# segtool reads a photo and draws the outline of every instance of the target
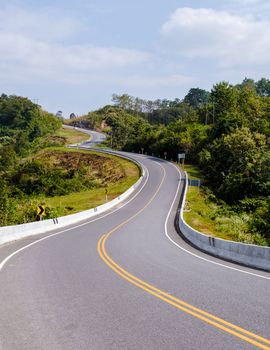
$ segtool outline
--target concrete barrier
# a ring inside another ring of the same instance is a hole
[[[191,244],[205,252],[220,258],[254,268],[262,269],[270,272],[270,248],[268,247],[247,244],[221,239],[204,234],[194,229],[186,223],[183,216],[186,197],[188,186],[188,177],[186,172],[186,175],[184,193],[179,220],[179,226],[181,233],[185,239],[192,243]]]
[[[81,221],[86,220],[100,214],[113,208],[122,202],[130,196],[138,187],[145,176],[145,172],[143,167],[137,162],[127,156],[117,155],[123,158],[128,159],[132,161],[138,165],[141,171],[141,175],[138,181],[126,191],[122,194],[116,198],[109,202],[94,208],[74,214],[69,215],[52,219],[44,220],[42,221],[16,225],[0,227],[0,245],[23,238],[44,233],[78,223]],[[95,150],[95,151],[104,152],[101,150]],[[107,151],[103,153],[114,153],[112,152],[107,152]]]

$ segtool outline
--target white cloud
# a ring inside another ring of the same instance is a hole
[[[179,74],[169,74],[157,75],[153,76],[136,74],[138,75],[129,75],[113,77],[108,76],[104,77],[106,81],[116,85],[119,85],[123,87],[127,87],[148,89],[148,88],[152,89],[169,88],[183,86],[190,84],[194,82],[194,79],[195,78]]]
[[[77,35],[82,28],[77,23],[76,19],[72,19],[63,15],[57,19],[56,13],[50,16],[51,12],[38,10],[37,12],[30,11],[30,12],[16,8],[8,8],[0,10],[0,78],[5,78],[25,81],[27,82],[39,77],[50,80],[64,82],[71,81],[76,77],[78,81],[85,80],[85,76],[104,70],[117,69],[138,65],[149,60],[150,54],[137,50],[113,47],[97,47],[90,44],[73,44],[69,42],[73,35]]]
[[[0,33],[0,56],[2,61],[4,59],[10,62],[17,62],[29,66],[46,69],[55,68],[66,68],[75,69],[80,71],[84,70],[101,69],[116,67],[123,67],[127,65],[139,64],[147,59],[150,56],[146,53],[134,50],[117,48],[111,48],[95,47],[88,45],[67,45],[37,41],[18,34]]]
[[[0,31],[3,32],[23,35],[29,37],[47,41],[52,40],[54,41],[71,37],[75,33],[77,33],[84,29],[84,23],[75,18],[62,13],[59,11],[47,8],[41,8],[33,10],[28,8],[24,9],[14,6],[9,6],[3,6],[0,11]]]
[[[267,2],[264,0],[233,0],[234,3],[240,3],[242,5],[248,5],[253,4],[251,5],[256,4],[256,5],[258,4],[262,4]]]
[[[250,15],[242,16],[229,13],[229,12],[203,8],[199,9],[187,8],[178,8],[163,26],[161,32],[163,37],[170,45],[171,51],[176,51],[179,55],[191,58],[203,58],[213,60],[218,66],[229,68],[238,66],[265,65],[269,64],[270,56],[270,21],[262,20],[257,19]]]
[[[251,14],[255,17],[253,18],[269,20],[270,14],[270,5],[269,0],[228,0],[224,3],[220,4],[223,9],[227,10],[232,13],[239,14],[242,16],[245,15],[249,15]]]

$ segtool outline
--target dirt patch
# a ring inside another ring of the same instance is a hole
[[[101,183],[113,183],[125,177],[125,172],[124,170],[117,160],[100,155],[94,154],[89,153],[89,154],[78,152],[51,151],[50,151],[46,151],[38,155],[37,159],[41,160],[49,167],[60,168],[69,171],[73,170],[78,171],[85,169],[101,181]]]
[[[50,141],[57,145],[65,145],[67,141],[66,137],[60,136],[49,136],[48,139]]]

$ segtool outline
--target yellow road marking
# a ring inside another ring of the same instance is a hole
[[[98,251],[100,256],[105,263],[114,271],[123,278],[133,284],[158,298],[175,307],[185,312],[210,324],[224,331],[242,339],[262,349],[266,350],[270,350],[270,347],[262,344],[244,335],[226,327],[210,319],[211,318],[220,320],[221,323],[231,326],[231,328],[239,329],[243,333],[247,334],[266,343],[270,343],[269,340],[248,331],[240,327],[239,327],[197,308],[196,308],[191,305],[186,303],[181,300],[171,296],[163,291],[158,289],[155,287],[148,284],[134,276],[130,275],[127,271],[124,270],[126,273],[121,272],[120,269],[123,270],[121,267],[114,262],[119,268],[117,268],[108,260],[106,256],[108,256],[104,247],[105,239],[106,241],[107,236],[102,236],[98,244]],[[189,309],[196,309],[200,314]],[[209,318],[201,315],[201,314],[206,314]],[[189,308],[182,306],[182,305],[186,304]],[[147,284],[150,288],[143,286]],[[141,282],[137,282],[138,279]]]
[[[260,343],[253,339],[256,339],[266,344],[270,344],[270,340],[255,334],[229,322],[222,319],[183,301],[147,283],[128,272],[115,262],[107,253],[105,248],[105,244],[110,235],[121,227],[123,226],[145,210],[154,199],[159,191],[165,179],[166,172],[163,166],[161,166],[164,173],[161,182],[153,196],[145,206],[132,216],[101,237],[98,243],[98,252],[103,261],[115,272],[123,278],[131,283],[160,299],[182,311],[183,311],[220,329],[264,350],[270,350],[270,347]]]

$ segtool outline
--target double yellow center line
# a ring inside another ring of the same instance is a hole
[[[145,207],[144,207],[128,219],[123,222],[108,233],[102,236],[99,241],[97,249],[101,258],[113,271],[126,280],[137,287],[178,309],[203,321],[215,327],[239,338],[261,349],[270,350],[270,340],[255,334],[229,322],[211,314],[167,293],[144,281],[131,274],[114,261],[108,254],[105,247],[106,242],[112,233],[116,231],[142,212],[153,200],[159,191],[164,180],[166,173],[164,167],[162,167],[164,172],[162,180],[157,190]]]

